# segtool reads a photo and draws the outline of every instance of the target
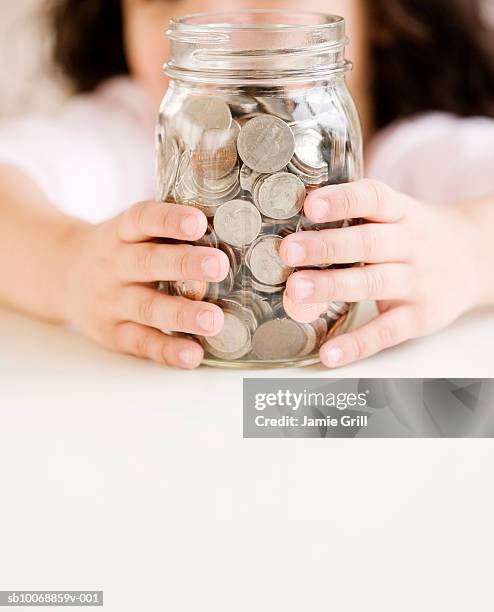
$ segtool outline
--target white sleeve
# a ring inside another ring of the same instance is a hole
[[[29,116],[15,119],[0,125],[0,162],[15,165],[32,177],[54,205],[67,213],[94,223],[111,217],[137,201],[153,198],[154,192],[154,118],[147,101],[140,98],[135,85],[123,79],[118,79],[92,94],[76,96],[66,104],[57,116]],[[142,102],[141,113],[136,112],[136,103]]]
[[[461,118],[443,113],[428,113],[406,120],[397,121],[377,135],[368,149],[367,176],[384,182],[396,189],[423,201],[439,204],[448,204],[468,199],[494,194],[494,119],[481,117]]]

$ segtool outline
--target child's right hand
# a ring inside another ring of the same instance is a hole
[[[226,254],[215,248],[182,244],[159,244],[151,241],[157,237],[193,241],[203,236],[207,228],[207,217],[196,208],[165,203],[147,202],[137,204],[116,218],[95,226],[86,225],[77,230],[75,239],[76,249],[75,266],[70,275],[66,313],[66,320],[95,341],[111,349],[151,359],[157,362],[189,369],[197,367],[202,360],[204,352],[198,343],[190,339],[171,336],[159,331],[163,329],[208,336],[217,334],[223,326],[224,314],[217,305],[159,293],[154,287],[155,281],[191,279],[218,282],[226,277],[230,265]]]

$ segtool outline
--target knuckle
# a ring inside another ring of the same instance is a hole
[[[389,326],[382,325],[378,325],[375,329],[375,341],[376,349],[386,348],[394,345],[397,341],[395,332],[393,328]]]
[[[329,234],[326,233],[316,237],[317,253],[318,261],[322,263],[333,263],[337,261],[337,251],[336,247],[334,243],[331,239]]]
[[[169,223],[170,225],[171,208],[163,203],[158,206],[158,210],[156,211],[157,219],[156,217],[157,229],[161,230],[160,234],[166,234],[170,230]],[[178,219],[177,224],[178,226]]]
[[[372,260],[375,258],[377,251],[379,242],[377,234],[375,230],[368,227],[364,225],[361,228],[362,253],[364,260]]]
[[[324,290],[326,295],[330,298],[336,297],[338,289],[339,289],[340,283],[335,277],[335,276],[331,271],[327,271],[321,276],[324,280]]]
[[[142,203],[138,203],[133,206],[129,211],[129,215],[130,221],[133,227],[140,231],[142,230],[145,224],[146,206]]]
[[[364,283],[366,294],[369,298],[378,298],[383,296],[385,287],[385,280],[383,274],[376,270],[363,269],[363,275]]]
[[[350,219],[356,216],[356,210],[358,209],[359,197],[359,193],[357,188],[355,184],[349,184],[345,186],[342,192],[340,201],[341,213],[342,218]]]
[[[153,326],[156,319],[156,315],[158,310],[157,295],[152,297],[146,297],[139,303],[138,310],[139,321],[140,321],[146,325]]]
[[[170,366],[174,364],[176,360],[176,351],[173,342],[171,338],[166,338],[162,343],[160,349],[158,353],[159,359],[160,362]]]
[[[368,348],[366,340],[362,334],[357,333],[349,337],[350,347],[351,352],[356,360],[362,359],[368,355]]]
[[[151,353],[151,335],[145,332],[141,332],[136,334],[135,339],[135,352],[138,356],[145,357],[150,357]]]
[[[184,331],[186,327],[186,315],[185,308],[183,304],[177,304],[170,313],[170,326],[173,331]]]
[[[386,204],[389,194],[391,190],[389,186],[382,182],[371,179],[367,179],[363,181],[366,187],[366,188],[373,196],[375,206],[378,213],[383,210]]]
[[[146,275],[150,274],[152,270],[153,266],[154,256],[154,249],[149,245],[144,246],[140,246],[136,251],[136,266],[138,270]]]
[[[189,249],[180,249],[174,259],[173,265],[175,273],[183,279],[187,279],[189,275],[190,267],[190,253]]]

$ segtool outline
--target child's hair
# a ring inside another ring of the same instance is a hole
[[[376,127],[383,127],[398,118],[406,117],[421,111],[446,111],[462,116],[482,115],[494,117],[494,33],[482,16],[482,8],[486,0],[368,0],[371,52],[373,59],[373,90],[376,112]],[[107,77],[128,73],[123,41],[121,0],[51,0],[51,17],[55,35],[55,59],[57,64],[71,81],[78,92],[91,91]]]

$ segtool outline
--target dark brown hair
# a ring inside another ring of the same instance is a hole
[[[494,32],[486,25],[481,8],[485,0],[367,0],[373,64],[373,90],[376,128],[383,127],[394,120],[423,111],[434,110],[447,111],[461,116],[484,115],[494,117]],[[107,77],[129,73],[123,45],[121,0],[52,0],[51,16],[55,37],[55,59],[57,64],[74,85],[77,91],[91,91]]]

